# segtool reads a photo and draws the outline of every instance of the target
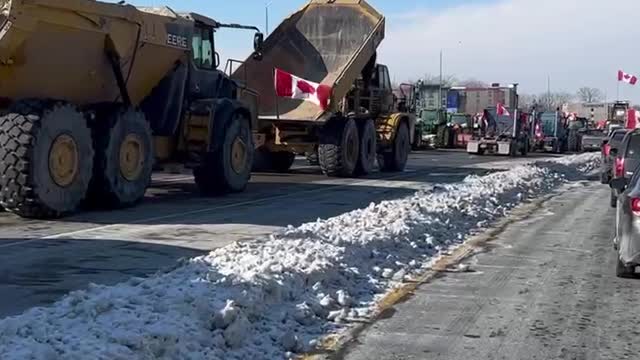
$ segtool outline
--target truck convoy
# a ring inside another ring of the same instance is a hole
[[[76,211],[85,205],[98,205],[110,208],[132,206],[142,199],[150,183],[152,167],[175,162],[193,170],[196,183],[204,194],[244,191],[249,180],[253,150],[251,131],[256,125],[257,94],[238,84],[217,70],[219,58],[214,46],[214,32],[223,27],[255,30],[255,61],[259,61],[263,35],[255,27],[223,24],[200,14],[175,12],[168,8],[144,8],[86,0],[5,1],[0,12],[0,207],[21,216],[32,218],[57,218]]]
[[[221,23],[197,13],[177,13],[168,7],[150,8],[88,0],[42,0],[34,1],[1,1],[0,25],[0,207],[26,218],[58,218],[92,206],[115,208],[133,206],[143,199],[154,169],[177,165],[192,170],[198,187],[205,196],[245,190],[255,158],[269,159],[281,168],[289,168],[293,154],[317,152],[322,170],[330,176],[353,176],[372,172],[376,159],[382,171],[401,171],[405,167],[416,120],[411,114],[395,111],[388,69],[376,61],[376,49],[384,37],[385,18],[362,0],[313,1],[284,21],[265,42],[257,27]],[[330,108],[324,112],[307,102],[274,97],[273,75],[275,66],[331,86]],[[237,72],[227,75],[219,69],[219,56],[215,48],[214,34],[220,27],[255,31],[253,52]],[[254,81],[256,89],[249,89],[247,79]]]
[[[256,161],[262,169],[276,167],[282,172],[291,166],[296,154],[317,152],[319,165],[325,175],[333,177],[354,177],[373,172],[377,160],[380,171],[402,171],[406,164],[415,130],[415,115],[396,110],[388,67],[377,62],[376,51],[385,35],[385,18],[363,0],[342,0],[338,1],[312,0],[309,3],[283,21],[264,42],[262,62],[250,56],[232,74],[233,79],[255,90],[260,96],[257,110],[259,122],[254,130],[256,148]],[[331,89],[328,107],[324,110],[312,102],[277,96],[274,90],[274,73],[276,69]]]

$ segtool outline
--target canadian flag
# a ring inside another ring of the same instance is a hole
[[[638,111],[632,108],[628,110],[627,115],[627,120],[625,124],[625,128],[628,129],[635,129],[640,127],[640,111]]]
[[[498,117],[499,116],[510,116],[510,114],[506,108],[500,103],[498,103],[496,109]]]
[[[632,85],[635,85],[637,82],[638,78],[634,75],[629,74],[624,72],[621,70],[619,70],[618,73],[618,81],[622,81],[628,83]]]
[[[277,68],[275,70],[275,83],[276,95],[280,97],[286,97],[294,99],[299,99],[312,102],[319,106],[322,110],[326,110],[328,107],[331,95],[332,89],[330,86],[309,81],[293,75]]]

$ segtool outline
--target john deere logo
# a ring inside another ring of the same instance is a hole
[[[171,46],[177,47],[185,49],[188,49],[188,42],[187,37],[182,36],[169,33],[167,35],[167,44]]]

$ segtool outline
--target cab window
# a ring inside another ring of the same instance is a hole
[[[639,156],[640,152],[640,134],[633,134],[635,135],[631,135],[627,147],[626,157],[636,158]]]
[[[196,27],[194,33],[192,43],[192,54],[194,63],[198,68],[207,69],[213,69],[215,66],[214,56],[213,35],[211,28],[202,28]]]

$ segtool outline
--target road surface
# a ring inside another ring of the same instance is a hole
[[[456,182],[471,174],[483,174],[490,170],[506,169],[521,158],[471,156],[461,151],[429,151],[412,154],[406,173],[374,174],[365,179],[329,179],[321,175],[316,167],[306,167],[303,161],[289,174],[256,174],[246,192],[222,198],[201,198],[195,192],[195,186],[190,176],[161,174],[157,176],[145,202],[137,207],[118,211],[85,213],[58,221],[34,221],[21,219],[10,214],[0,212],[0,317],[18,314],[31,307],[50,304],[70,291],[85,288],[90,283],[109,285],[126,280],[132,276],[144,276],[175,265],[180,258],[196,256],[230,243],[263,236],[283,227],[335,216],[382,200],[403,197],[430,183]]]
[[[614,212],[608,205],[609,194],[607,186],[592,182],[574,186],[547,202],[527,219],[510,225],[488,244],[484,252],[466,261],[469,265],[470,272],[449,272],[420,287],[410,299],[394,308],[393,315],[370,326],[340,357],[348,360],[471,359],[477,360],[490,359],[639,359],[640,312],[637,307],[640,296],[640,280],[620,279],[615,276],[615,253],[612,247]]]

